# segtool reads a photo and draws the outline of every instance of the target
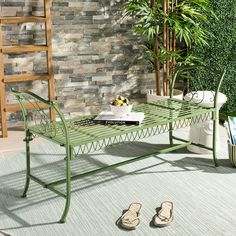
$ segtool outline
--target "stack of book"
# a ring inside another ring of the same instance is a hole
[[[225,122],[224,125],[226,129],[228,136],[229,141],[232,145],[236,145],[236,117],[228,116],[228,121]]]
[[[228,121],[224,124],[226,128],[228,135],[228,148],[229,158],[233,166],[236,167],[236,117],[229,116],[228,119]]]
[[[94,123],[108,125],[140,125],[142,122],[144,118],[144,113],[142,112],[132,112],[127,116],[123,117],[119,117],[115,116],[112,112],[108,111],[102,111],[93,121]]]

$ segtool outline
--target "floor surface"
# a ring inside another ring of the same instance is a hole
[[[65,224],[57,223],[63,211],[65,200],[52,192],[31,181],[27,198],[19,198],[24,187],[25,175],[25,155],[23,138],[24,134],[19,130],[9,134],[9,139],[0,139],[0,200],[0,230],[3,235],[30,236],[66,236],[95,236],[144,235],[197,236],[201,235],[214,236],[222,235],[227,236],[236,235],[236,192],[234,188],[236,180],[236,170],[231,164],[228,158],[226,135],[223,128],[221,128],[221,150],[218,156],[220,167],[214,167],[211,154],[202,155],[191,153],[186,149],[180,150],[170,154],[154,155],[147,159],[121,167],[109,172],[105,172],[73,182],[73,191],[70,210]],[[135,142],[131,144],[120,144],[108,147],[98,152],[81,156],[72,162],[72,172],[75,174],[103,166],[107,164],[122,161],[152,151],[167,145],[168,141],[168,135],[164,134]],[[32,172],[46,181],[54,180],[63,177],[65,173],[64,150],[56,145],[38,139],[31,145],[32,157]],[[141,224],[134,231],[126,231],[117,226],[116,222],[124,210],[128,208],[131,202],[140,202],[142,205],[140,217]],[[171,225],[165,228],[157,228],[152,226],[152,219],[161,203],[166,200],[172,201],[174,205],[174,219]],[[188,135],[187,129],[177,132],[182,138]],[[61,189],[66,188],[62,184]]]

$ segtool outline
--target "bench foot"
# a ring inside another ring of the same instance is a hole
[[[59,223],[65,223],[67,215],[69,211],[71,197],[71,193],[70,192],[67,194],[65,207],[62,215],[60,221],[59,219]],[[70,185],[70,183],[68,184]],[[70,186],[68,187],[70,188]]]
[[[58,223],[62,224],[66,222],[65,220],[60,220]]]
[[[23,194],[22,193],[21,197],[24,198],[27,196],[27,192],[29,187],[30,179],[28,176],[26,179],[25,188]]]

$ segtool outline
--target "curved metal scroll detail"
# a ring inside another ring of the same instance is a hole
[[[208,69],[208,73],[211,73],[211,77],[215,78],[213,79],[210,88],[209,85],[209,81],[204,83],[204,80],[201,79],[199,74],[195,76],[195,78],[191,80],[190,79],[190,83],[191,91],[187,91],[189,92],[184,96],[183,100],[197,104],[206,103],[212,103],[212,106],[216,107],[217,102],[216,101],[219,94],[219,91],[224,78],[226,73],[226,70],[225,70],[219,74],[219,72],[213,72],[209,70]]]
[[[192,91],[186,94],[183,99],[184,101],[191,102],[196,104],[200,104],[204,102],[207,103],[212,103],[213,105],[215,98],[215,92],[213,91],[197,90],[199,91]]]
[[[63,133],[65,134],[66,132],[62,124],[62,123],[50,120],[50,117],[49,112],[46,111],[50,108],[52,108],[56,109],[54,104],[53,103],[43,99],[40,97],[30,92],[19,92],[13,89],[12,90],[12,91],[15,95],[20,104],[20,105],[22,109],[25,126],[26,129],[32,127],[36,127],[39,134],[45,135],[49,137],[54,137],[59,133]],[[30,113],[29,110],[33,110]],[[26,108],[30,107],[30,109]]]

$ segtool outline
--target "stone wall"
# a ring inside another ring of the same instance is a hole
[[[51,8],[53,26],[52,27],[53,38],[52,42],[53,48],[53,59],[55,78],[55,83],[57,100],[65,113],[70,115],[79,114],[88,114],[93,113],[105,108],[107,105],[116,94],[128,95],[131,99],[142,98],[147,89],[153,89],[154,83],[152,74],[148,74],[148,66],[143,57],[142,51],[137,36],[133,35],[131,31],[131,23],[122,21],[121,17],[120,8],[123,1],[115,0],[53,0]],[[27,23],[16,25],[8,25],[4,26],[4,44],[42,44],[45,42],[44,37],[44,24]],[[22,54],[5,56],[5,74],[35,72],[44,72],[46,69],[46,62],[44,53],[26,53]],[[43,15],[43,0],[0,0],[1,10],[1,16],[16,16],[39,15]],[[47,95],[46,84],[38,81],[12,85],[21,89],[29,89],[44,97]],[[14,98],[9,93],[7,98],[8,102],[13,102]]]

